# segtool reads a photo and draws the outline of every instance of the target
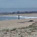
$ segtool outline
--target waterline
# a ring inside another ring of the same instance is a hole
[[[18,19],[18,16],[0,16],[0,21],[3,20],[12,20],[10,19],[14,20]],[[37,18],[37,17],[31,17],[23,16],[19,16],[19,19],[26,19]]]

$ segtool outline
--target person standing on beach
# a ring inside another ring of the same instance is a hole
[[[20,15],[18,15],[18,19],[20,19]]]

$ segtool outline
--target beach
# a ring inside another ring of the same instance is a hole
[[[37,26],[37,18],[34,19],[16,19],[16,20],[13,20],[11,19],[11,20],[2,20],[2,21],[0,21],[0,37],[34,37],[35,36],[37,37],[37,30],[33,30],[35,28],[37,29],[35,26]],[[16,16],[16,15],[3,15],[3,16]],[[23,14],[23,16],[26,16],[26,15],[28,16],[30,16],[30,15],[27,15],[27,14],[25,15]],[[37,14],[36,15],[33,14],[35,17]],[[33,21],[30,21],[30,20],[33,20]],[[4,33],[7,33],[7,34],[4,34]],[[32,26],[32,24],[34,25]],[[18,15],[20,15],[18,14]],[[33,27],[34,26],[34,28]],[[22,15],[22,14],[21,15]],[[32,15],[31,15],[32,16]],[[36,24],[36,25],[35,24]],[[32,27],[31,26],[32,26]]]
[[[26,22],[30,20],[28,19],[21,19],[19,20],[8,20],[0,21],[0,28],[10,28],[8,29],[13,28],[17,28],[25,26],[24,27],[31,25],[33,22]]]
[[[30,20],[31,19],[21,19],[17,20],[19,19],[14,20],[10,19],[12,20],[6,20],[0,21],[0,28],[9,28],[20,27],[24,26],[25,27],[32,24],[34,22],[26,22]],[[0,15],[1,16],[19,16],[17,15],[23,16],[27,16],[32,17],[32,16],[36,17],[37,13],[36,15],[36,12],[34,16],[34,12],[33,14],[19,14],[7,15]],[[31,20],[37,21],[37,19],[33,19]]]
[[[24,14],[13,14],[9,15],[11,14],[7,15],[0,15],[1,16],[18,16],[16,15],[25,16],[29,16],[33,17],[31,16],[37,17],[37,13],[26,13]]]

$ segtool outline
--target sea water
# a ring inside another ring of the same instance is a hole
[[[19,16],[0,16],[0,21],[5,20],[15,20],[19,18],[17,17]],[[19,17],[21,19],[26,19],[24,17],[20,16]]]
[[[0,21],[5,20],[9,20],[13,19],[11,20],[18,19],[17,17],[13,17],[9,16],[11,17],[4,16],[0,16]]]
[[[0,21],[5,20],[14,20],[18,19],[18,16],[0,16]],[[37,18],[37,17],[31,17],[23,16],[19,16],[19,19],[26,19]]]
[[[37,8],[0,8],[0,12],[12,12],[23,11],[37,11]]]

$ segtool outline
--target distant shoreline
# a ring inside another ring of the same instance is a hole
[[[19,14],[30,14],[37,13],[37,11],[19,11],[15,12],[0,12],[0,15],[8,15]]]

